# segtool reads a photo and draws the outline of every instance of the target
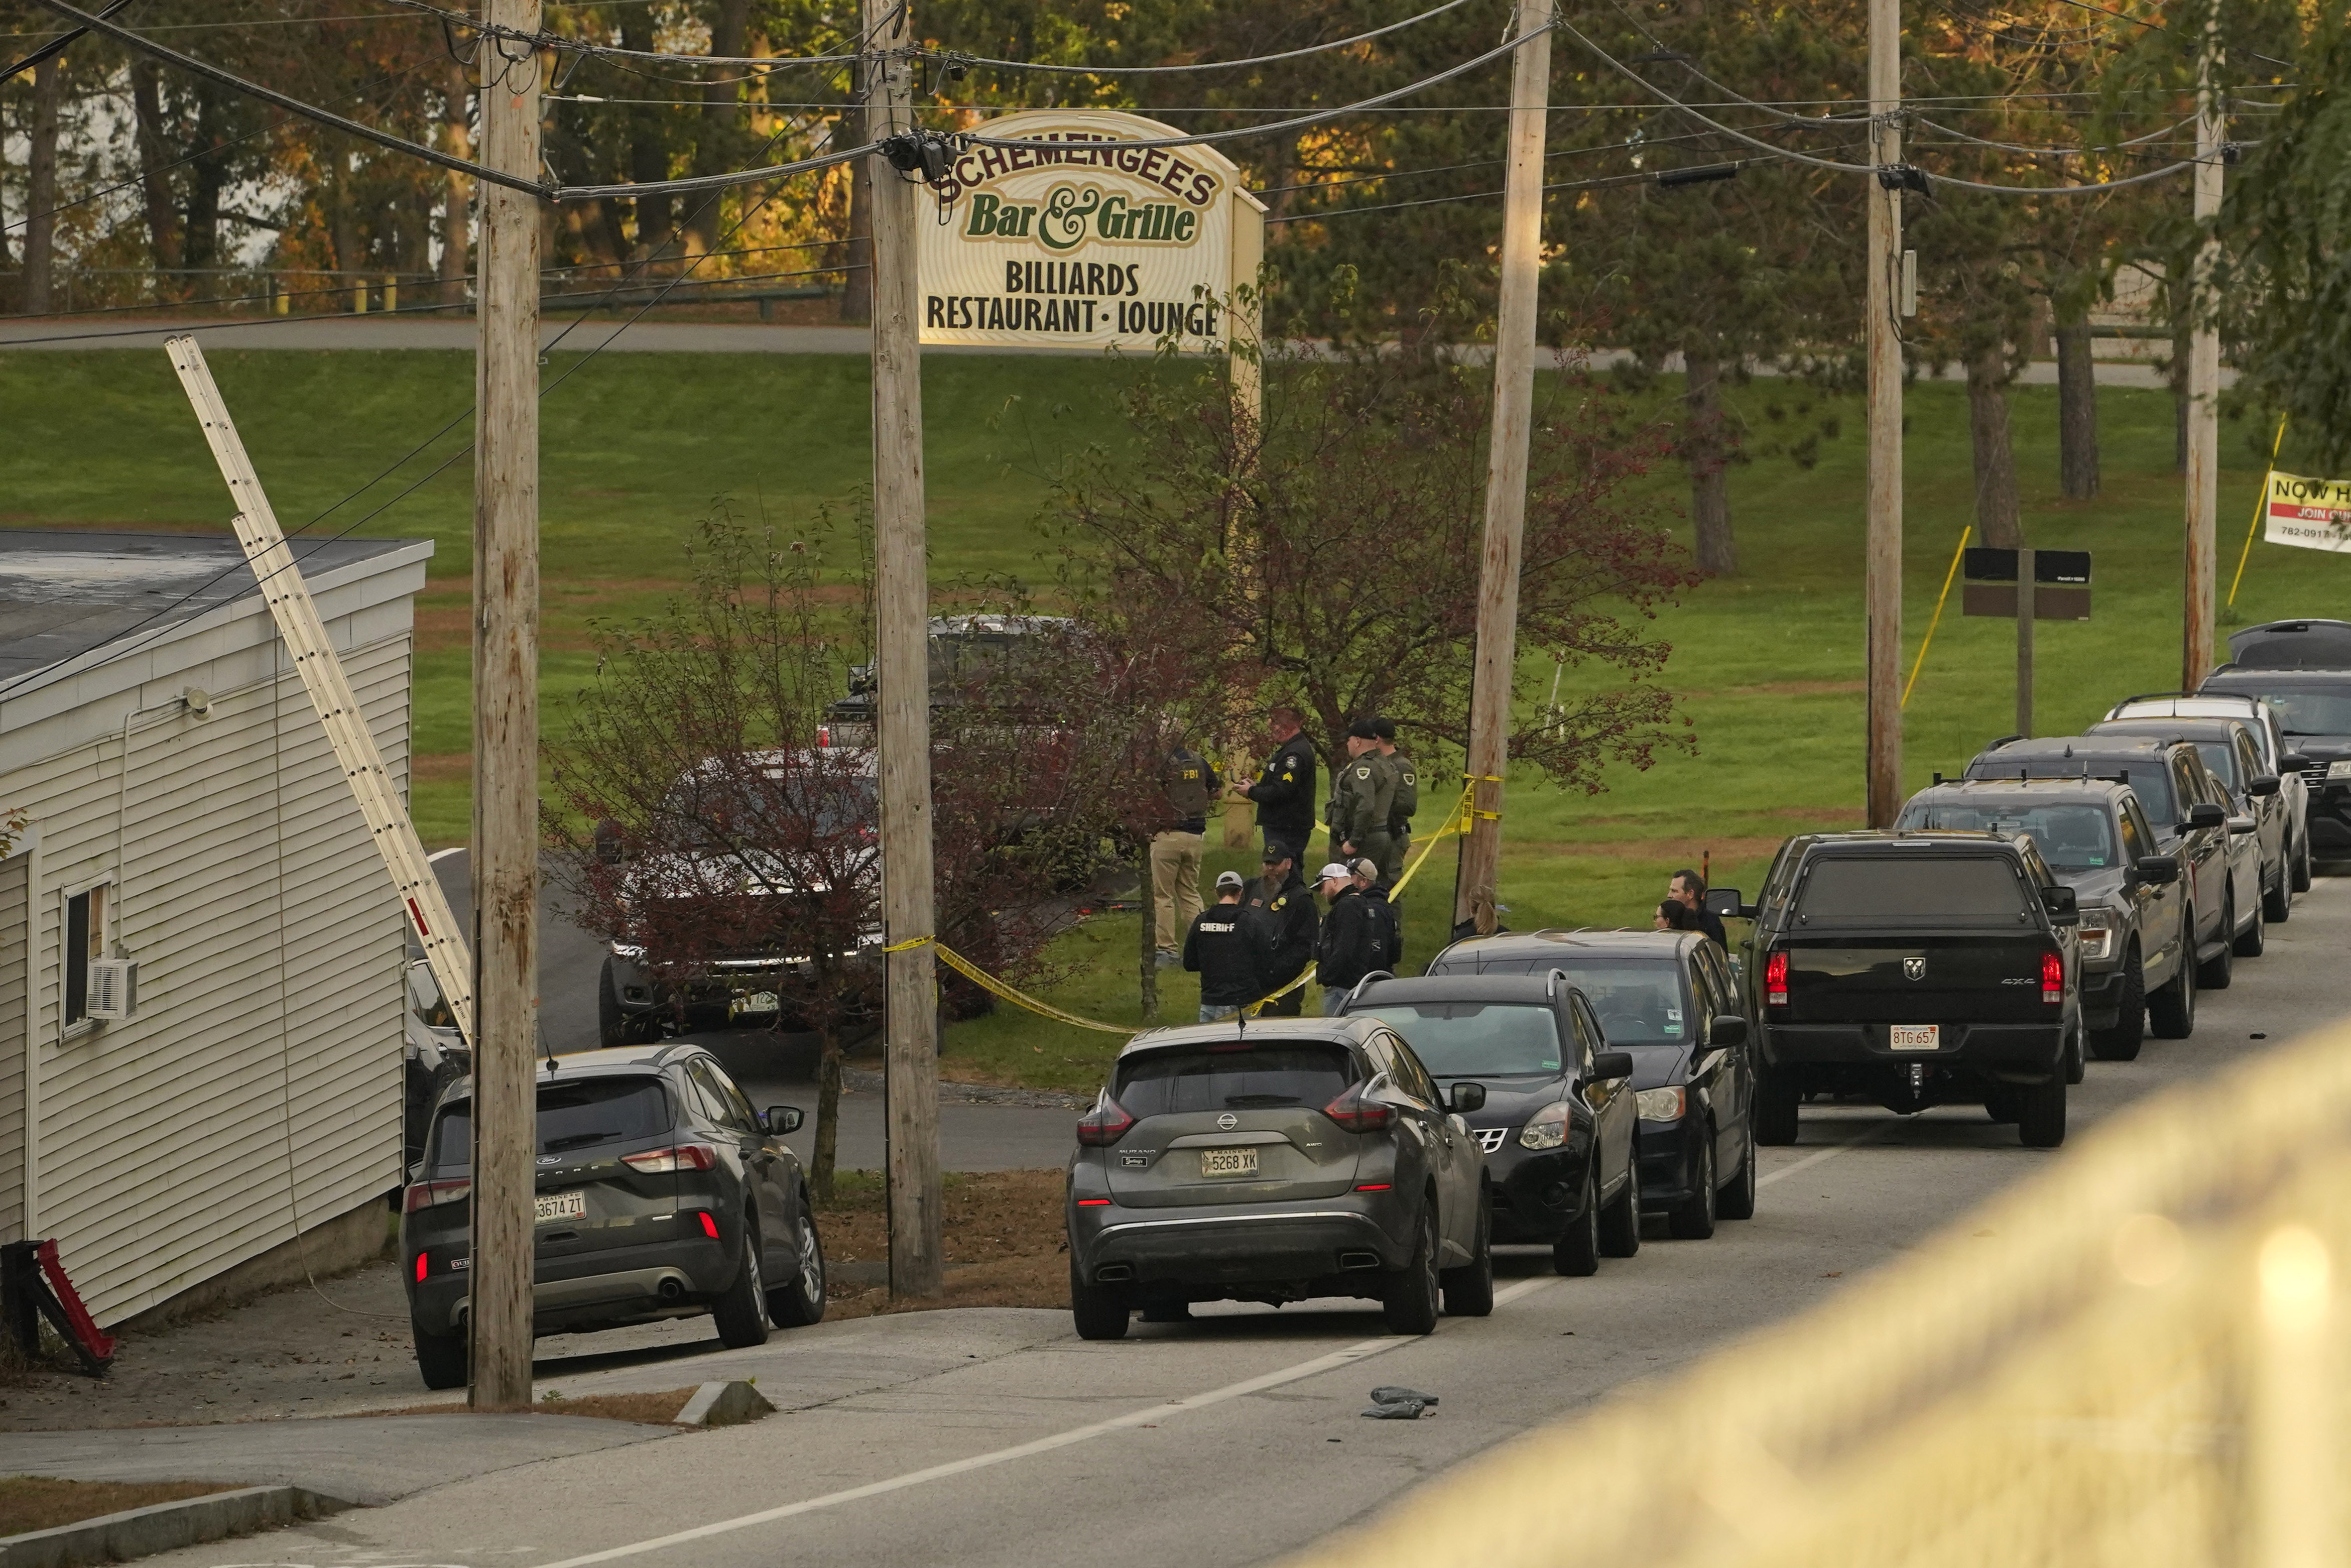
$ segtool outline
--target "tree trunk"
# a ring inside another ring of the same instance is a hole
[[[172,190],[162,166],[170,161],[164,149],[160,93],[160,68],[142,57],[134,60],[130,68],[141,167],[140,179],[153,263],[159,270],[172,270],[181,267],[181,242]]]
[[[1146,1022],[1156,1022],[1160,1013],[1156,977],[1155,910],[1150,841],[1146,836],[1141,843],[1137,859],[1139,882],[1137,904],[1141,918],[1139,972],[1142,1015]]]
[[[29,315],[43,315],[49,311],[57,203],[56,162],[60,101],[57,62],[53,58],[35,68],[33,120],[30,126],[26,227],[23,267],[25,284],[23,308]]]
[[[872,319],[872,176],[869,159],[859,159],[851,165],[851,195],[847,242],[839,315],[843,321],[866,322]],[[844,148],[864,143],[864,116],[862,105],[852,104],[842,110],[834,133],[834,145]]]
[[[2084,500],[2097,497],[2101,484],[2096,393],[2090,328],[2085,308],[2066,313],[2059,318],[2055,334],[2060,409],[2061,489],[2066,499]]]
[[[740,115],[734,81],[705,84],[702,128],[695,145],[695,172],[702,175],[723,172],[744,139],[739,132]],[[710,54],[722,57],[745,55],[751,0],[719,0],[712,19]],[[713,192],[689,198],[687,254],[699,256],[717,248],[723,206],[722,193]],[[722,77],[740,75],[739,69],[720,67],[712,74]]]
[[[2013,549],[2021,545],[2018,486],[2011,442],[2006,387],[2008,373],[2004,350],[1997,342],[1970,358],[1967,368],[1978,535],[1988,547]]]
[[[438,268],[441,304],[453,307],[464,303],[470,259],[470,183],[466,175],[452,171],[444,176],[441,228],[442,249]],[[470,159],[472,144],[469,121],[470,89],[463,64],[451,60],[444,83],[444,147],[453,156]]]
[[[837,1028],[829,1014],[820,1012],[818,1029],[820,1050],[815,1139],[808,1172],[810,1190],[818,1203],[828,1203],[833,1198],[839,1131],[838,1125],[842,1083],[842,1051]]]
[[[1691,509],[1698,568],[1712,576],[1735,574],[1738,565],[1727,487],[1728,453],[1720,396],[1721,363],[1713,356],[1690,354],[1686,355],[1686,410],[1683,447],[1691,486]]]
[[[668,179],[670,174],[661,110],[639,105],[632,112],[629,160],[631,181],[649,185]],[[674,240],[674,200],[666,193],[635,199],[637,253],[649,268],[668,257]],[[648,50],[655,47],[652,18],[643,7],[623,12],[622,47]]]

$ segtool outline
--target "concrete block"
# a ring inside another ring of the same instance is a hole
[[[73,1568],[131,1560],[338,1512],[351,1505],[292,1486],[266,1486],[235,1490],[106,1515],[47,1531],[0,1537],[0,1568]]]
[[[712,1427],[737,1425],[758,1419],[776,1409],[748,1381],[705,1382],[675,1417],[678,1425]],[[14,1568],[13,1563],[0,1564],[0,1568]]]

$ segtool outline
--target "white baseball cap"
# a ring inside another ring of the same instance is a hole
[[[1341,880],[1352,880],[1355,874],[1349,866],[1342,862],[1333,862],[1325,864],[1318,874],[1318,881]]]

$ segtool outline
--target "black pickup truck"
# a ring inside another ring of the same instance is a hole
[[[2016,1123],[2026,1147],[2055,1147],[2066,1134],[2066,1087],[2084,1050],[2074,931],[2079,919],[2074,891],[2060,883],[2028,840],[1994,832],[1879,831],[1797,836],[1781,848],[1756,904],[1737,908],[1752,921],[1743,969],[1760,1033],[1761,1072],[1753,1112],[1758,1143],[1781,1145],[1795,1141],[1801,1102],[1816,1093],[1859,1093],[1903,1114],[1947,1103],[1981,1103],[1995,1121]]]

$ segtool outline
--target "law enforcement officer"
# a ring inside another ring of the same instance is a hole
[[[1338,847],[1346,857],[1368,856],[1381,866],[1383,883],[1391,883],[1395,873],[1394,848],[1390,830],[1395,777],[1392,765],[1380,754],[1372,721],[1363,720],[1351,727],[1347,739],[1350,759],[1343,768],[1343,790],[1334,800],[1338,820],[1332,830]]]
[[[1268,726],[1276,748],[1256,781],[1244,791],[1258,806],[1258,821],[1269,852],[1278,843],[1289,850],[1291,862],[1301,857],[1313,825],[1313,796],[1316,791],[1316,759],[1312,747],[1301,731],[1301,717],[1296,709],[1283,706],[1270,709]]]
[[[1249,924],[1260,945],[1264,992],[1300,976],[1313,960],[1319,925],[1311,889],[1298,872],[1292,852],[1285,843],[1270,840],[1262,854],[1263,873],[1244,902],[1260,916]],[[1295,988],[1265,1007],[1262,1016],[1300,1016],[1304,988]]]
[[[1156,965],[1162,969],[1176,964],[1179,933],[1187,931],[1202,907],[1199,882],[1207,815],[1211,801],[1222,788],[1222,781],[1211,764],[1179,743],[1173,747],[1165,768],[1165,800],[1177,826],[1154,835],[1149,852],[1155,924]]]
[[[1323,1012],[1333,1016],[1343,1009],[1348,992],[1379,966],[1384,946],[1384,934],[1364,898],[1362,888],[1351,864],[1334,862],[1322,867],[1318,888],[1329,904],[1316,943],[1317,981],[1324,989]]]
[[[1367,857],[1360,857],[1353,862],[1354,879],[1366,912],[1380,935],[1379,953],[1370,965],[1371,969],[1395,972],[1403,957],[1400,914],[1390,901],[1388,890],[1382,883],[1380,867]]]
[[[1389,821],[1390,838],[1394,852],[1393,866],[1384,867],[1384,884],[1391,887],[1409,856],[1412,821],[1416,814],[1418,800],[1416,764],[1395,745],[1396,727],[1393,720],[1383,716],[1374,721],[1374,735],[1381,755],[1388,761],[1394,773],[1395,788]]]
[[[1183,968],[1201,974],[1198,1021],[1207,1023],[1232,1017],[1241,1008],[1273,988],[1262,971],[1262,943],[1257,940],[1251,926],[1262,916],[1243,905],[1244,881],[1237,872],[1221,872],[1216,882],[1217,904],[1197,913],[1190,925],[1182,952]]]

